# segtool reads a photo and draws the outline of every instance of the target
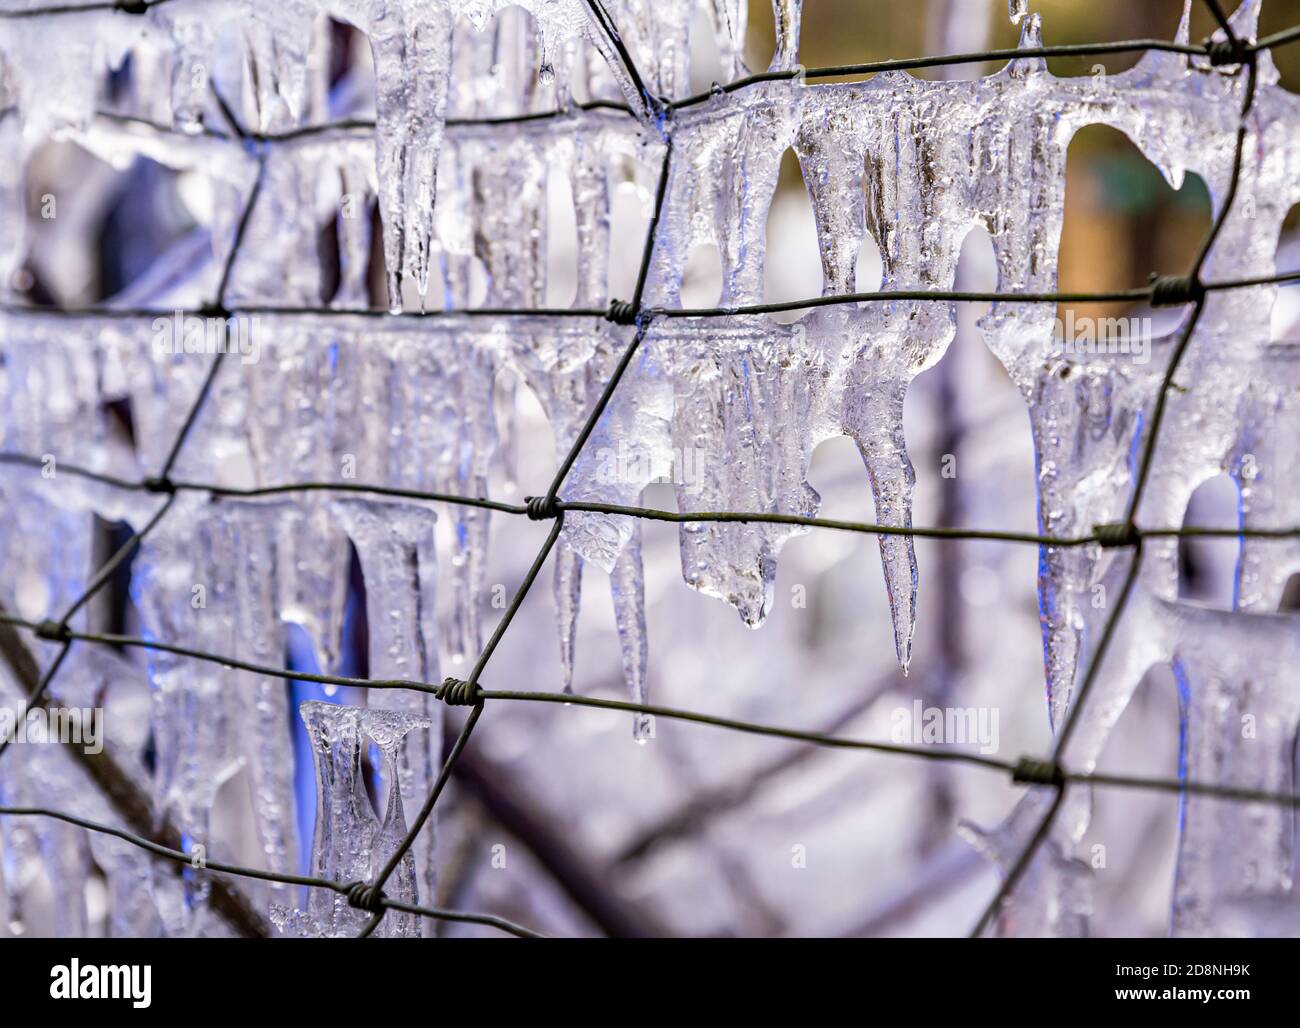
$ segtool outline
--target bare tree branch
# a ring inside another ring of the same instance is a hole
[[[106,749],[98,753],[88,753],[82,748],[67,746],[64,751],[101,789],[113,809],[131,831],[173,849],[184,849],[180,832],[164,819],[160,827],[149,799]],[[241,890],[228,881],[213,875],[208,905],[236,932],[245,937],[265,937],[270,935],[270,927]],[[13,625],[0,622],[0,655],[28,697],[34,694],[40,677],[38,663]],[[57,706],[57,698],[47,696],[42,702],[47,708]],[[181,874],[182,866],[168,861],[166,865]]]

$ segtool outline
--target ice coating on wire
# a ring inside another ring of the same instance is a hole
[[[1177,183],[1192,169],[1222,198],[1226,140],[1233,134],[1243,81],[1199,58],[1162,54],[1107,80],[1054,80],[1036,58],[974,83],[928,83],[899,73],[848,86],[762,85],[673,114],[672,135],[684,160],[672,170],[645,303],[673,307],[690,246],[714,241],[723,255],[723,307],[761,302],[765,218],[782,152],[796,148],[814,201],[828,295],[851,290],[859,245],[869,233],[883,253],[887,288],[948,286],[964,234],[978,224],[991,231],[1003,290],[1053,290],[1069,135],[1087,123],[1119,126]],[[266,341],[272,376],[224,374],[206,411],[220,444],[181,465],[205,481],[251,465],[256,484],[342,476],[337,445],[360,424],[363,477],[380,484],[438,482],[465,496],[481,493],[499,442],[493,400],[500,369],[516,370],[538,392],[561,445],[573,439],[628,334],[590,319],[450,323],[436,330],[368,321],[320,323],[288,314],[272,320]],[[948,304],[901,301],[823,309],[786,328],[756,316],[656,322],[593,443],[633,439],[650,469],[692,447],[708,454],[705,473],[675,482],[682,507],[815,514],[818,500],[805,479],[810,450],[832,434],[853,436],[871,476],[878,522],[910,524],[911,468],[901,434],[901,404],[911,378],[940,359],[953,334]],[[578,160],[573,183],[583,255],[600,254],[610,165],[628,159],[653,166],[659,139],[590,111],[538,130],[450,126],[442,152],[437,95],[406,105],[401,68],[378,67],[416,34],[398,11],[377,33],[379,185],[373,187],[356,159],[355,130],[275,149],[267,159],[270,207],[259,204],[228,295],[233,303],[322,301],[311,261],[275,259],[310,252],[312,233],[283,233],[284,222],[300,228],[316,203],[301,191],[329,166],[361,193],[362,208],[382,193],[389,275],[399,266],[423,287],[435,238],[451,307],[469,306],[475,262],[487,271],[489,304],[536,308],[545,279],[538,247],[547,164]],[[1244,518],[1263,526],[1295,523],[1284,484],[1292,455],[1272,440],[1293,396],[1288,348],[1269,344],[1270,285],[1212,296],[1184,365],[1199,387],[1174,397],[1143,520],[1177,524],[1197,483],[1228,467],[1240,478]],[[1051,352],[1050,308],[1001,300],[984,320],[985,339],[1020,387],[1034,417],[1044,528],[1063,535],[1114,519],[1131,484],[1127,462],[1160,374],[1155,370],[1059,358]],[[19,407],[49,382],[36,411],[5,411],[38,454],[55,431],[98,461],[99,400],[133,391],[176,423],[198,388],[192,365],[157,358],[144,323],[86,325],[91,347],[64,345],[69,323],[6,316],[6,347],[23,376],[8,399]],[[1206,274],[1271,274],[1278,226],[1293,201],[1294,104],[1261,54],[1260,95],[1250,130],[1259,137],[1241,187],[1251,203],[1227,222]],[[311,499],[284,512],[281,618],[308,626],[324,669],[335,658],[341,613],[340,510]],[[566,685],[583,556],[611,570],[632,694],[644,697],[645,665],[633,521],[571,515],[555,582]],[[751,625],[768,614],[777,558],[791,526],[691,525],[682,530],[683,571],[690,584],[732,602]],[[1080,601],[1108,568],[1100,551],[1047,549],[1041,590],[1052,714],[1067,709],[1090,616]],[[254,27],[259,68],[258,129],[281,129],[304,104],[297,80],[293,19]],[[459,511],[452,654],[477,653],[487,512]],[[908,537],[881,537],[899,661],[910,658],[917,573]],[[1241,607],[1271,610],[1296,563],[1296,550],[1243,543]],[[599,447],[587,450],[561,495],[635,503],[645,479],[601,473]],[[1173,545],[1151,544],[1143,587],[1168,602]],[[781,4],[783,63],[794,60],[798,4]],[[198,554],[173,553],[157,566],[219,554],[226,528],[216,524]],[[579,305],[606,300],[598,273],[580,277]],[[356,258],[368,236],[343,215],[338,234]],[[354,274],[339,305],[362,305],[364,289]],[[1041,44],[1039,20],[1022,18],[1024,46]],[[197,678],[181,702],[217,703]],[[1247,4],[1235,23],[1249,37],[1259,4]],[[27,91],[27,122],[63,117],[40,109]],[[390,422],[415,435],[415,446],[393,444]],[[434,205],[431,167],[450,167]],[[200,743],[218,774],[222,745]],[[105,502],[89,486],[74,506]],[[1246,338],[1225,364],[1224,340]],[[157,678],[163,707],[172,702],[168,680]],[[289,280],[266,281],[266,269],[284,268]],[[159,610],[156,624],[181,632]],[[179,813],[201,824],[202,808]]]

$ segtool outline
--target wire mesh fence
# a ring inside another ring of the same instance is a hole
[[[398,848],[373,880],[348,883],[208,860],[208,872],[335,891],[370,916],[360,935],[371,935],[390,909],[436,919],[486,925],[525,938],[538,933],[496,916],[412,905],[388,897],[384,889],[426,825],[487,705],[498,702],[561,704],[630,712],[811,744],[952,763],[1004,774],[1014,783],[1052,791],[1052,800],[971,933],[981,935],[1013,892],[1046,839],[1071,785],[1151,790],[1286,807],[1300,806],[1300,795],[1247,789],[1211,782],[1070,770],[1062,756],[1075,730],[1139,576],[1145,540],[1179,538],[1300,539],[1300,528],[1139,526],[1136,518],[1152,472],[1167,400],[1208,298],[1218,292],[1300,281],[1300,273],[1206,281],[1204,267],[1236,200],[1256,97],[1258,54],[1300,40],[1300,26],[1252,42],[1238,37],[1218,0],[1202,0],[1221,30],[1201,44],[1142,39],[1082,45],[1024,47],[755,74],[678,101],[652,95],[601,0],[584,1],[640,95],[643,111],[612,101],[581,102],[559,112],[459,121],[487,125],[571,116],[576,111],[610,110],[638,120],[665,145],[653,206],[632,297],[597,308],[477,308],[413,312],[347,311],[345,316],[423,318],[450,316],[600,318],[633,331],[545,492],[520,504],[479,497],[340,481],[301,481],[255,488],[236,488],[173,477],[176,463],[225,363],[227,351],[217,353],[158,473],[135,482],[62,461],[58,470],[114,489],[156,495],[161,501],[153,516],[103,564],[60,618],[36,622],[3,612],[0,621],[60,647],[29,690],[28,711],[42,704],[74,643],[154,650],[259,674],[331,685],[419,691],[470,711],[429,793]],[[644,301],[674,156],[673,113],[772,81],[856,76],[1002,60],[1129,53],[1151,50],[1182,54],[1244,80],[1229,190],[1186,275],[1153,277],[1146,286],[1110,292],[987,292],[948,290],[885,290],[818,296],[789,302],[703,308],[653,306]],[[1030,305],[1116,300],[1190,308],[1161,381],[1123,519],[1074,535],[867,523],[765,511],[681,511],[563,499],[563,486],[654,323],[668,319],[714,319],[896,301],[939,302],[1013,301]],[[1094,546],[1131,555],[1121,587],[1048,755],[1007,760],[954,748],[869,741],[712,716],[684,709],[563,693],[498,690],[483,685],[488,664],[557,543],[569,511],[678,523],[768,523],[882,536],[980,540],[1059,548]],[[246,498],[313,492],[353,493],[467,506],[551,524],[549,533],[468,674],[437,683],[307,673],[274,667],[151,638],[72,629],[70,622],[170,512],[179,493]],[[195,313],[228,320],[235,314],[342,314],[319,308],[233,304],[228,308],[227,288],[263,181],[261,173],[246,201],[212,301]],[[189,865],[192,857],[181,849],[119,828],[46,807],[4,806],[0,815],[49,817],[124,840],[166,860]],[[375,127],[364,120],[315,125],[276,134],[250,132],[227,110],[230,135],[258,154],[262,174],[269,149],[304,136]],[[1,12],[3,18],[72,16],[92,9],[141,14],[172,0],[121,0],[87,5],[60,5]],[[152,318],[173,312],[141,309],[44,309],[5,304],[6,312],[37,312],[48,317]],[[39,455],[3,452],[0,463],[37,469],[43,465]]]

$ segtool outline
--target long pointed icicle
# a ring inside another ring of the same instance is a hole
[[[628,543],[620,554],[611,573],[611,589],[625,681],[630,701],[643,704],[648,702],[647,660],[648,650],[646,627],[644,576],[641,546],[641,526],[637,524]],[[640,743],[653,736],[653,722],[649,715],[638,713],[634,714],[633,737]]]
[[[382,209],[390,311],[401,312],[403,283],[412,278],[422,299],[427,291],[437,162],[444,128],[452,23],[451,14],[442,0],[392,0],[378,7],[374,18],[367,26],[375,68],[377,96],[377,161]]]
[[[580,608],[583,564],[582,558],[575,552],[567,547],[560,547],[555,555],[555,568],[553,589],[559,638],[563,691],[570,694],[573,690],[574,663],[577,619]]]

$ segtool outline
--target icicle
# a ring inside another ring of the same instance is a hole
[[[555,4],[543,4],[535,8],[534,12],[537,19],[538,29],[537,34],[539,54],[539,63],[537,69],[537,80],[544,85],[551,85],[556,80],[556,66],[557,54],[563,50],[563,42],[569,31],[569,27],[562,15],[566,13],[563,5]],[[561,19],[555,19],[555,13],[561,13]]]
[[[250,796],[262,852],[270,870],[291,874],[298,866],[294,823],[293,762],[289,754],[290,709],[286,683],[280,678],[239,671],[233,673],[245,702],[242,709],[242,749],[248,764]],[[285,631],[277,607],[276,527],[287,505],[225,501],[220,509],[232,527],[235,576],[233,597],[235,656],[252,663],[273,667],[281,665],[286,647]]]
[[[148,13],[150,20],[168,35],[171,46],[170,94],[171,116],[174,125],[183,132],[197,133],[202,130],[205,113],[213,99],[211,62],[214,56],[215,38],[209,12],[195,12],[192,5],[158,5]]]
[[[433,236],[435,177],[445,114],[452,28],[451,15],[443,0],[376,0],[366,30],[370,39],[375,71],[377,95],[377,164],[383,220],[390,311],[401,312],[403,281],[412,279],[421,298],[427,293],[430,249]]]
[[[35,17],[4,19],[0,27],[0,53],[4,54],[13,98],[23,128],[25,151],[44,141],[52,132],[68,127],[85,127],[94,116],[100,74],[105,66],[117,66],[143,27],[104,10],[91,10],[72,17]]]
[[[286,510],[280,520],[277,547],[280,616],[283,620],[300,625],[312,640],[318,667],[323,674],[337,674],[339,669],[339,648],[346,593],[346,571],[348,556],[342,533],[324,505],[312,504]]]
[[[19,272],[27,256],[28,240],[26,180],[26,162],[16,158],[20,148],[23,130],[20,118],[10,117],[0,119],[0,147],[15,157],[0,164],[0,297],[7,299],[21,293]]]
[[[369,710],[310,701],[302,705],[301,712],[313,749],[317,778],[317,807],[313,845],[312,874],[338,882],[372,881],[398,847],[407,827],[400,789],[388,788],[382,819],[378,817],[367,796],[361,768],[361,755],[367,737],[378,746],[383,759],[383,779],[389,783],[397,781],[401,744],[412,731],[429,731],[429,719],[412,714],[385,710]],[[276,920],[287,933],[331,937],[356,935],[370,915],[350,907],[345,896],[325,890],[309,890],[307,911],[276,911]],[[417,902],[416,873],[412,853],[406,853],[384,890],[391,899],[412,904]],[[377,929],[377,935],[393,937],[419,937],[420,917],[390,910]]]
[[[210,820],[217,793],[242,762],[236,739],[238,708],[219,666],[150,650],[149,677],[153,695],[156,756],[155,807],[160,814],[171,816],[189,845],[213,849]],[[233,652],[233,566],[229,529],[213,516],[204,499],[178,496],[172,512],[140,546],[131,587],[146,637],[189,646],[212,654]],[[184,906],[163,912],[171,933],[202,934],[211,882],[202,874],[187,877]]]
[[[931,83],[900,74],[794,91],[781,82],[674,112],[676,154],[647,302],[677,303],[684,258],[696,243],[716,243],[724,259],[724,304],[762,300],[763,229],[782,150],[795,139],[817,220],[827,295],[853,289],[856,254],[869,232],[882,251],[886,289],[948,288],[965,232],[989,228],[1003,291],[1055,289],[1068,141],[1080,127],[1100,122],[1124,131],[1175,186],[1195,170],[1220,206],[1226,197],[1245,77],[1184,55],[1152,54],[1120,74],[1057,81],[1040,58],[1020,58],[984,81]],[[952,336],[952,311],[944,304],[879,303],[812,313],[791,329],[761,318],[656,324],[565,486],[564,496],[635,504],[677,446],[682,507],[816,513],[818,500],[804,477],[812,447],[840,432],[854,437],[870,475],[879,522],[909,525],[913,472],[902,442],[901,412],[909,381],[940,358]],[[179,476],[207,481],[223,459],[244,457],[255,485],[341,477],[486,494],[497,431],[493,400],[503,362],[519,365],[567,440],[629,333],[583,324],[581,345],[528,325],[405,329],[342,317],[323,330],[286,317],[255,376],[223,375],[195,430],[212,445],[186,449]],[[474,261],[488,269],[490,302],[535,307],[545,290],[545,165],[571,165],[580,247],[578,306],[603,305],[610,157],[658,163],[658,149],[613,126],[580,138],[560,121],[499,136],[457,129],[443,160],[444,196],[433,206],[452,20],[448,3],[346,3],[371,33],[380,83],[378,159],[393,302],[409,277],[424,291],[435,216],[450,306],[468,306]],[[1270,615],[1300,563],[1300,543],[1242,542],[1235,615],[1177,604],[1177,542],[1152,538],[1118,652],[1122,674],[1103,676],[1069,756],[1090,766],[1146,666],[1172,663],[1186,691],[1188,777],[1288,789],[1285,747],[1300,714],[1282,684],[1294,647],[1294,622]],[[327,671],[336,665],[347,549],[329,503],[315,497],[254,512],[223,500],[209,511],[178,498],[179,527],[148,539],[135,569],[145,632],[274,664],[283,641],[279,616],[304,623]],[[1274,287],[1253,287],[1209,296],[1170,396],[1139,522],[1177,525],[1198,484],[1226,470],[1238,484],[1245,526],[1293,526],[1300,402],[1291,348],[1267,343]],[[90,456],[124,478],[158,468],[207,371],[207,362],[152,352],[146,324],[2,317],[4,448]],[[1151,340],[1147,364],[1123,354],[1060,354],[1047,305],[995,303],[980,328],[1025,398],[1033,424],[1042,531],[1076,535],[1122,515],[1164,367],[1179,333]],[[274,751],[284,711],[279,680],[254,680],[151,654],[160,799],[201,842],[216,786],[238,758],[250,760],[261,839],[273,862],[293,863],[284,835],[285,764]],[[107,30],[110,65],[146,25],[172,36],[172,109],[181,128],[198,129],[206,96],[209,33],[175,9],[139,19],[92,11],[56,39],[45,22],[0,27],[28,143],[92,117]],[[1286,892],[1290,822],[1278,812],[1189,799],[1176,888],[1176,930],[1219,931],[1232,905]],[[155,505],[74,482],[16,498],[1,478],[12,519],[0,539],[23,617],[54,614],[85,585],[91,509],[138,523]],[[559,101],[578,37],[594,42],[637,111],[648,113],[583,3],[530,0],[542,41],[519,45],[522,11],[507,14],[457,68],[456,102],[476,113],[539,110],[551,104],[535,73],[553,67]],[[1272,275],[1277,234],[1296,193],[1293,98],[1276,88],[1276,68],[1260,53],[1256,105],[1236,199],[1205,270],[1205,278]],[[231,295],[318,302],[314,232],[315,204],[323,151],[358,144],[333,139],[272,156]],[[1127,557],[1088,546],[1042,551],[1040,591],[1051,717],[1059,725]],[[566,520],[556,583],[566,682],[571,678],[580,568],[587,559],[609,570],[629,694],[644,699],[646,650],[637,524],[629,519],[574,514]],[[418,617],[425,655],[395,657],[410,629],[375,637],[371,665],[432,663],[432,577],[420,547],[432,524],[370,536],[346,504],[371,593],[377,608]],[[694,526],[681,533],[684,574],[758,623],[767,608],[784,526]],[[307,33],[292,27],[316,9],[297,0],[275,12],[249,7],[260,124],[285,125],[298,116]],[[1087,913],[1065,852],[1087,826],[1086,790],[1077,787],[1013,911],[1016,930],[1074,931]],[[620,20],[652,94],[684,77],[683,27],[698,3],[668,2]],[[455,651],[477,652],[488,524],[485,511],[455,512]],[[910,657],[917,571],[910,540],[887,535],[880,542],[899,662]],[[85,874],[84,843],[76,831],[27,838],[6,836],[6,886],[28,874],[42,845],[70,884]],[[173,149],[147,133],[92,126],[75,138],[114,160]],[[340,234],[346,251],[338,304],[365,303],[366,227]],[[777,0],[776,69],[797,67],[799,1]],[[113,439],[102,410],[129,394],[140,461]],[[169,930],[194,930],[170,876],[155,880]],[[1023,51],[1041,46],[1041,19],[1013,1]],[[199,167],[224,141],[193,138],[174,166]],[[1249,0],[1232,16],[1236,34],[1253,39],[1262,4]],[[343,188],[369,198],[369,181],[349,152]],[[643,463],[630,473],[601,477],[602,452]],[[239,208],[223,201],[213,219],[214,238],[227,238]],[[248,186],[234,159],[221,165],[228,195]],[[1020,840],[1020,811],[988,848]],[[713,0],[711,13],[735,26],[741,8]],[[503,4],[489,0],[469,12],[482,26]],[[1239,733],[1246,716],[1257,719],[1249,755]],[[198,584],[209,591],[204,615],[190,606]],[[393,749],[399,783],[412,745]],[[23,192],[16,178],[3,185],[18,211]],[[119,873],[124,890],[141,868],[124,861]],[[230,710],[231,683],[253,711]],[[494,48],[509,52],[493,85]],[[1187,5],[1176,38],[1190,38]]]
[[[751,510],[806,514],[815,512],[819,498],[802,477],[810,449],[803,433],[783,432],[778,426],[786,411],[806,409],[808,380],[780,372],[802,358],[789,330],[776,325],[764,333],[738,318],[724,333],[718,325],[707,331],[676,331],[661,343],[656,338],[653,351],[672,364],[674,391],[672,453],[681,455],[681,468],[674,469],[680,510]],[[771,609],[777,555],[787,539],[807,529],[770,524],[687,523],[680,532],[683,573],[688,585],[732,603],[747,626],[758,627]]]
[[[724,76],[728,81],[736,79],[745,71],[743,54],[745,43],[748,15],[748,5],[740,0],[711,0],[715,32]]]
[[[647,658],[648,649],[645,619],[644,577],[641,548],[641,531],[639,523],[634,526],[631,538],[620,554],[611,573],[611,589],[625,680],[630,700],[635,703],[648,703]],[[644,744],[653,734],[653,720],[648,714],[635,713],[633,725],[633,739]]]
[[[1174,669],[1185,701],[1185,749],[1182,761],[1187,779],[1286,794],[1293,791],[1294,742],[1300,723],[1300,699],[1294,687],[1294,669],[1300,656],[1300,616],[1229,614],[1160,601],[1151,620],[1165,623],[1172,639]],[[1238,803],[1191,795],[1185,799],[1174,888],[1172,930],[1175,935],[1218,936],[1226,903],[1249,896],[1279,896],[1290,891],[1295,818],[1293,810],[1272,804]]]
[[[112,492],[90,481],[58,478],[59,460],[76,462],[112,474],[132,476],[139,468],[117,435],[103,407],[117,397],[104,391],[117,346],[125,341],[122,333],[87,319],[57,322],[34,315],[10,315],[0,320],[0,348],[6,367],[5,381],[0,384],[0,413],[6,422],[5,447],[14,452],[50,456],[34,479],[27,471],[26,487],[39,489],[53,503],[66,510],[95,510],[134,520],[155,505]],[[21,553],[16,555],[20,566],[26,562]]]
[[[357,549],[365,582],[369,647],[369,677],[380,680],[404,680],[433,683],[440,680],[436,644],[436,551],[434,545],[435,512],[409,503],[360,499],[335,500],[334,508]],[[398,786],[403,804],[417,810],[433,787],[442,763],[442,704],[425,693],[396,690],[376,690],[370,694],[370,708],[403,712],[419,719],[430,731],[405,735],[394,750],[395,777],[385,779],[388,787]],[[428,903],[436,895],[435,826],[431,821],[417,840],[413,851],[418,896]]]
[[[290,147],[272,147],[266,156],[263,183],[248,223],[227,289],[227,299],[232,305],[253,304],[273,298],[275,303],[306,307],[320,306],[322,295],[319,218],[316,196],[319,181],[332,162],[336,143],[315,141]],[[260,317],[252,325],[259,330],[263,323]]]
[[[1291,483],[1300,480],[1300,454],[1293,442],[1300,429],[1300,372],[1292,355],[1292,345],[1274,346],[1251,382],[1249,402],[1242,409],[1243,434],[1228,464],[1239,491],[1241,525],[1250,528],[1285,528],[1300,518],[1300,507]],[[1239,610],[1264,613],[1280,610],[1290,580],[1300,569],[1300,540],[1242,538],[1237,571],[1236,605]]]
[[[1081,774],[1093,771],[1110,734],[1149,668],[1161,664],[1173,667],[1184,699],[1182,773],[1190,781],[1213,782],[1269,792],[1288,792],[1292,776],[1292,744],[1300,724],[1300,700],[1289,685],[1290,670],[1300,658],[1300,618],[1295,615],[1257,615],[1217,611],[1158,597],[1141,581],[1134,588],[1102,668],[1062,761]],[[1290,889],[1293,812],[1274,805],[1230,803],[1211,797],[1189,796],[1185,799],[1174,893],[1173,932],[1184,935],[1219,934],[1219,917],[1229,917],[1231,904],[1247,896],[1278,895]],[[1080,840],[1088,824],[1089,804],[1076,802],[1057,821],[1057,842]],[[1102,582],[1113,595],[1125,570],[1118,561],[1109,567]]]
[[[567,547],[560,547],[555,554],[555,569],[553,590],[558,628],[563,687],[564,692],[571,694],[574,669],[574,651],[577,621],[580,605],[582,574],[582,557]]]
[[[54,934],[61,938],[85,938],[88,933],[86,901],[86,888],[90,875],[90,856],[85,831],[70,825],[47,821],[36,829],[41,862],[53,894],[57,899],[54,908],[55,919]]]
[[[497,365],[492,354],[485,349],[476,349],[457,356],[458,365],[453,373],[452,387],[462,399],[457,456],[446,491],[459,495],[481,496],[487,494],[487,474],[496,446],[496,427],[492,403],[492,393]],[[455,545],[452,574],[456,599],[451,627],[450,652],[461,658],[477,654],[481,647],[481,629],[480,604],[485,591],[490,522],[487,510],[460,505],[453,513],[455,521]]]
[[[799,39],[802,14],[803,0],[772,0],[774,25],[776,29],[776,47],[768,71],[787,71],[795,69],[798,64]]]
[[[566,500],[600,502],[633,506],[639,505],[642,490],[655,477],[672,468],[672,441],[670,433],[672,387],[663,369],[650,357],[650,348],[643,345],[639,356],[625,374],[615,398],[597,424],[564,484],[563,496]],[[611,574],[622,549],[630,542],[633,526],[630,518],[575,512],[566,515],[562,542],[572,547],[586,559]],[[593,363],[593,378],[600,378],[602,362]]]
[[[546,183],[548,171],[544,151],[527,140],[518,140],[504,147],[490,146],[476,154],[481,161],[473,171],[475,250],[488,275],[487,302],[495,306],[528,308],[542,305],[545,297],[546,271]]]
[[[608,136],[603,133],[595,137],[580,133],[574,140],[572,162],[569,170],[575,219],[577,262],[574,307],[603,306],[608,298],[608,276],[610,253],[610,225],[611,193],[609,181],[609,164],[612,156]]]
[[[494,408],[500,434],[499,450],[501,467],[505,477],[504,488],[506,492],[513,492],[517,488],[519,457],[519,421],[517,407],[517,380],[513,374],[507,373],[496,377],[494,396]]]
[[[1043,47],[1041,15],[1034,13],[1026,16],[1021,23],[1021,33],[1017,49],[1024,50],[1038,49]],[[1008,65],[1008,74],[1014,78],[1027,79],[1047,73],[1046,57],[1033,57],[1031,58],[1017,58]]]
[[[1028,14],[1028,0],[1008,0],[1008,12],[1010,20],[1013,25],[1019,25]]]
[[[28,884],[38,869],[36,841],[31,827],[15,818],[0,818],[0,875],[4,886],[7,927],[11,935],[24,935],[27,930],[25,892]],[[0,787],[0,793],[7,805],[14,805],[12,790]]]
[[[256,0],[243,0],[241,7],[242,23],[249,50],[249,69],[253,85],[260,131],[265,133],[287,129],[296,124],[302,115],[307,85],[307,55],[311,40],[311,25],[319,4],[301,0],[278,0],[270,4]]]
[[[331,303],[336,308],[367,308],[369,304],[369,282],[371,239],[371,206],[374,199],[373,170],[365,168],[356,160],[346,157],[339,165],[342,193],[336,221],[339,251],[340,277],[339,287]]]
[[[108,884],[109,934],[115,938],[156,938],[162,934],[162,925],[154,898],[154,876],[151,857],[138,847],[102,833],[87,832],[88,842],[96,864],[104,871]]]
[[[1194,0],[1184,0],[1183,9],[1173,42],[1185,45],[1190,42],[1190,24],[1192,7]]]

